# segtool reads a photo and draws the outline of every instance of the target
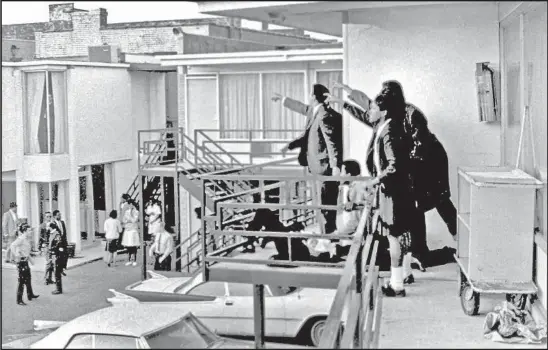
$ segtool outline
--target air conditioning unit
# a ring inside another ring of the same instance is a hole
[[[92,62],[115,63],[120,63],[120,48],[116,45],[102,45],[100,46],[89,46],[88,51],[89,61]]]

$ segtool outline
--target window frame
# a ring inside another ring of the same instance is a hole
[[[63,348],[67,349],[70,344],[77,336],[88,335],[92,336],[92,349],[96,349],[96,336],[100,335],[107,336],[112,336],[130,338],[135,340],[135,349],[140,349],[139,345],[141,340],[141,337],[139,337],[124,335],[112,333],[88,333],[83,332],[79,333],[74,333],[70,338]]]
[[[41,66],[24,67],[20,68],[21,73],[22,101],[23,130],[24,142],[23,152],[25,156],[50,155],[54,155],[67,154],[69,141],[68,136],[68,76],[68,66],[59,66],[39,65]],[[59,153],[52,151],[50,153],[51,141],[50,143],[51,133],[49,120],[50,116],[50,109],[48,103],[46,108],[48,135],[48,152],[44,153],[30,153],[30,132],[28,120],[29,107],[27,101],[27,73],[45,73],[46,96],[49,96],[49,73],[63,73],[64,89],[64,109],[65,127],[66,139],[63,146],[63,151]]]
[[[252,137],[252,140],[263,140],[267,141],[272,139],[265,138],[265,134],[268,130],[265,130],[264,107],[268,103],[263,98],[263,84],[264,74],[284,74],[299,73],[303,75],[303,101],[306,101],[307,93],[308,69],[289,69],[287,70],[275,70],[253,71],[241,71],[219,72],[216,74],[217,80],[217,104],[218,108],[217,123],[217,128],[219,131],[219,140],[224,141],[241,141],[239,142],[249,141],[249,138],[244,139],[231,137],[221,137],[222,133],[221,127],[220,116],[221,102],[219,89],[220,81],[220,76],[225,75],[235,75],[244,74],[248,75],[257,74],[259,77],[259,107],[260,111],[259,116],[259,130],[251,133],[258,133],[260,137]]]

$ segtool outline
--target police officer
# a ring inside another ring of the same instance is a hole
[[[54,269],[56,289],[51,293],[55,295],[58,294],[62,294],[62,273],[64,266],[63,260],[64,254],[64,246],[62,238],[60,232],[52,226],[52,229],[50,233],[49,254],[50,254],[49,258]]]
[[[31,256],[31,246],[28,235],[30,231],[30,226],[26,223],[24,223],[19,226],[19,235],[15,241],[10,246],[11,250],[15,257],[17,263],[18,271],[17,305],[26,305],[23,301],[23,292],[25,285],[26,287],[28,300],[30,301],[40,296],[34,294],[31,284],[31,274],[29,264],[29,260],[33,265],[33,260]]]

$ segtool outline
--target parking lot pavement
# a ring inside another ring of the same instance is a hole
[[[120,290],[130,284],[140,280],[141,272],[140,266],[134,267],[127,267],[122,264],[114,268],[107,268],[103,262],[99,261],[84,265],[67,271],[67,276],[63,278],[63,295],[52,295],[51,293],[54,289],[53,285],[45,286],[43,280],[43,272],[32,271],[32,284],[35,294],[41,295],[38,299],[28,302],[26,306],[16,305],[17,271],[12,269],[2,269],[2,342],[6,341],[10,335],[28,333],[33,330],[33,320],[67,321],[84,314],[111,305],[105,299],[113,295],[107,289],[112,288]],[[27,302],[26,295],[22,298]]]

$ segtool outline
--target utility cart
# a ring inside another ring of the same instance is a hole
[[[458,234],[456,259],[458,266],[459,294],[463,311],[468,315],[478,315],[481,293],[505,293],[507,300],[515,302],[515,298],[519,299],[519,306],[524,307],[527,296],[538,291],[533,279],[533,256],[535,191],[543,186],[541,182],[521,170],[504,167],[489,167],[477,168],[459,167],[458,172],[458,219],[457,226]]]

